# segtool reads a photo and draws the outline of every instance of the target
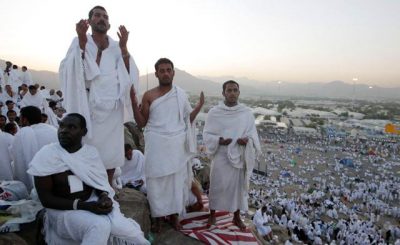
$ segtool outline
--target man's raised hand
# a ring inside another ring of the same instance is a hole
[[[89,21],[86,19],[81,19],[76,25],[76,31],[78,36],[80,48],[83,50],[85,50],[85,47],[87,42],[87,38],[86,34],[88,30],[89,26]]]
[[[200,96],[200,98],[198,104],[201,106],[203,106],[205,101],[205,99],[203,91],[201,91]]]
[[[119,38],[119,45],[122,52],[122,55],[124,55],[128,53],[127,47],[127,43],[129,34],[129,30],[128,32],[124,25],[120,25],[119,28],[119,32],[117,32],[117,34]]]

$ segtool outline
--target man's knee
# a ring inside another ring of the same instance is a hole
[[[88,232],[93,232],[98,234],[105,235],[105,234],[109,235],[111,231],[111,223],[107,217],[100,216],[92,222],[91,223],[91,224],[87,229]]]

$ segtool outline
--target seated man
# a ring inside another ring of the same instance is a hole
[[[28,173],[34,176],[34,181],[39,198],[43,206],[47,208],[44,226],[46,244],[150,244],[144,237],[139,225],[133,220],[124,216],[120,211],[119,204],[113,199],[114,191],[108,181],[107,173],[96,149],[92,146],[82,144],[82,137],[87,133],[86,122],[83,116],[75,112],[66,116],[60,123],[58,131],[58,138],[59,142],[50,144],[44,147],[36,154],[31,163]]]
[[[202,200],[202,191],[199,183],[193,178],[190,192],[189,193],[188,203],[186,206],[186,210],[189,214],[189,212],[193,212],[202,211],[204,207]]]
[[[144,193],[147,193],[146,188],[146,184],[144,170],[144,157],[143,153],[137,150],[133,150],[132,146],[129,144],[125,144],[125,162],[121,169],[121,177],[122,185],[134,188]]]
[[[268,220],[268,215],[266,214],[267,208],[268,207],[264,206],[262,208],[257,210],[256,213],[253,218],[253,223],[256,227],[258,232],[265,240],[269,241],[273,239],[272,233],[272,229],[271,228],[268,224],[269,218]]]

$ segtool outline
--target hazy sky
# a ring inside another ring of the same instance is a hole
[[[58,71],[58,67],[76,33],[74,24],[82,18],[87,18],[88,11],[95,5],[103,5],[109,12],[111,27],[109,34],[112,38],[118,39],[116,32],[119,25],[124,24],[130,32],[128,47],[136,61],[142,74],[153,71],[153,65],[159,57],[169,57],[177,67],[195,75],[221,76],[230,75],[266,81],[280,80],[294,82],[308,82],[340,80],[351,83],[353,77],[357,77],[359,83],[384,86],[400,86],[400,1],[396,0],[166,0],[95,1],[75,0],[56,1],[52,0],[16,0],[10,1],[0,0],[0,58],[12,61],[20,66],[25,65],[32,69]]]

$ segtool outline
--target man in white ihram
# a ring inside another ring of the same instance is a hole
[[[147,91],[143,96],[140,110],[135,93],[134,89],[131,89],[132,106],[136,121],[139,127],[146,126],[144,134],[146,143],[145,152],[145,172],[148,198],[152,217],[156,218],[153,228],[153,232],[160,232],[160,221],[161,217],[168,216],[173,227],[177,230],[181,227],[179,222],[178,215],[184,213],[186,203],[188,199],[191,182],[188,175],[192,171],[189,160],[196,151],[195,141],[194,126],[193,122],[204,103],[204,94],[201,92],[199,101],[194,109],[192,110],[186,94],[181,88],[173,85],[174,71],[174,65],[168,58],[160,58],[155,65],[155,74],[159,81],[159,86]]]
[[[29,92],[26,94],[25,95],[20,103],[21,104],[21,108],[28,106],[33,106],[38,107],[43,113],[44,111],[44,109],[48,107],[47,102],[43,96],[38,91],[37,87],[33,85],[30,85],[29,88]]]
[[[60,124],[58,131],[59,142],[50,144],[44,147],[36,154],[31,163],[28,173],[34,176],[35,185],[40,201],[46,209],[44,220],[44,231],[47,244],[73,244],[95,245],[115,244],[134,245],[150,244],[144,237],[139,225],[133,220],[124,216],[120,211],[119,205],[114,199],[115,192],[109,183],[107,173],[95,147],[82,144],[82,137],[87,133],[86,122],[82,114],[72,113],[64,117]]]
[[[33,178],[26,172],[29,166],[30,161],[31,161],[36,153],[44,146],[50,143],[57,142],[57,132],[56,128],[48,124],[41,122],[41,113],[40,109],[34,106],[27,106],[21,109],[20,116],[22,127],[17,133],[11,146],[10,150],[14,163],[14,173],[15,179],[23,182],[26,186],[29,192],[33,187]]]
[[[223,83],[223,95],[225,100],[212,108],[208,113],[203,132],[203,137],[207,151],[212,160],[210,178],[209,200],[210,216],[208,222],[208,226],[215,225],[216,221],[215,210],[221,210],[234,212],[233,223],[243,231],[246,227],[240,216],[240,210],[244,211],[248,210],[248,200],[247,202],[249,179],[255,163],[256,156],[261,150],[258,136],[255,125],[254,117],[250,109],[243,105],[238,103],[238,99],[240,92],[238,83],[231,80]]]
[[[121,167],[124,163],[124,140],[123,127],[124,119],[128,120],[132,119],[132,114],[129,93],[130,88],[134,83],[135,90],[138,91],[138,71],[135,63],[128,52],[127,45],[129,33],[124,25],[119,26],[119,42],[114,41],[106,34],[110,27],[108,14],[103,6],[96,6],[89,11],[89,20],[80,20],[76,25],[76,31],[78,35],[73,41],[65,58],[61,63],[59,72],[62,85],[62,90],[65,96],[65,108],[68,113],[81,113],[87,121],[88,129],[88,136],[85,142],[96,147],[107,170],[109,182],[112,183],[113,175],[116,167]],[[90,24],[93,34],[86,34]]]

